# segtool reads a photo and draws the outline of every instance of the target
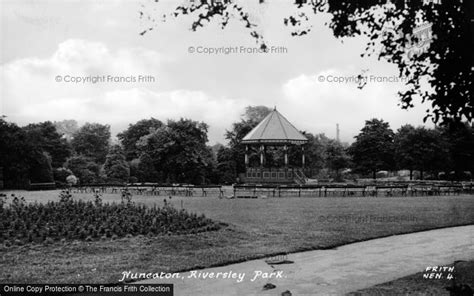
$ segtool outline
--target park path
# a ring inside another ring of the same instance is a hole
[[[189,272],[181,273],[181,279],[167,280],[147,280],[139,283],[173,283],[175,295],[280,295],[284,291],[289,290],[294,295],[342,295],[349,292],[368,287],[422,271],[429,266],[439,266],[452,263],[457,260],[474,260],[474,225],[469,225],[394,236],[345,245],[329,250],[318,250],[289,254],[287,260],[295,262],[291,264],[282,264],[270,266],[264,259],[249,261],[220,267],[198,270],[202,272],[227,273],[231,272],[245,274],[243,281],[238,283],[236,279],[196,279],[188,278]],[[252,280],[256,271],[270,273],[276,270],[281,270],[284,278],[260,279]],[[273,283],[277,287],[270,290],[262,290],[266,283]]]

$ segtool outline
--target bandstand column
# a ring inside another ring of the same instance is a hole
[[[249,165],[249,157],[248,152],[249,148],[247,144],[245,147],[245,166],[248,167]]]
[[[304,147],[302,144],[301,148],[302,154],[302,166],[304,169],[305,165],[305,158]]]
[[[286,144],[284,147],[284,162],[286,168],[288,165],[288,147]]]
[[[261,145],[260,148],[260,164],[263,168],[264,162],[264,154],[265,149],[264,145]]]

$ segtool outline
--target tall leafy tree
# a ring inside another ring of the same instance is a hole
[[[45,152],[49,154],[51,158],[51,164],[53,168],[63,167],[62,166],[71,153],[71,149],[69,145],[65,139],[61,137],[53,123],[49,121],[27,125],[23,128],[26,132],[27,140],[30,144]]]
[[[56,128],[56,131],[60,134],[62,138],[66,139],[68,142],[72,140],[74,133],[75,133],[79,130],[79,126],[76,120],[69,119],[69,120],[56,121],[54,122],[53,123]]]
[[[226,183],[228,184],[236,182],[237,171],[236,164],[237,163],[234,159],[234,154],[231,148],[223,146],[221,146],[217,153],[217,166],[216,168],[219,174],[219,183]]]
[[[35,150],[34,148],[27,140],[26,132],[15,124],[8,122],[2,118],[0,118],[0,167],[3,167],[4,188],[23,188],[28,184],[30,166]]]
[[[121,143],[124,148],[124,152],[128,161],[139,157],[140,155],[136,145],[140,138],[147,135],[155,129],[162,127],[164,125],[161,121],[154,118],[144,119],[139,121],[134,124],[130,124],[128,128],[124,131],[118,134],[117,136]]]
[[[351,154],[354,166],[357,171],[366,172],[371,172],[374,179],[376,178],[376,172],[379,170],[390,170],[394,168],[394,151],[393,147],[394,133],[390,128],[388,123],[377,119],[373,119],[367,121],[359,134],[355,138],[356,140],[349,149],[349,153]]]
[[[307,144],[304,145],[305,163],[305,174],[309,176],[316,174],[325,167],[325,153],[328,142],[331,140],[323,134],[318,134],[314,135],[310,133],[302,131],[302,133],[308,140]],[[302,151],[301,146],[293,146],[293,145],[289,147],[288,155],[289,159],[289,165],[293,166],[302,167]],[[281,159],[283,159],[284,151],[280,148],[277,153],[279,154]],[[280,161],[280,165],[283,163]]]
[[[239,121],[232,124],[231,130],[226,130],[225,137],[228,141],[228,145],[231,150],[232,159],[235,163],[230,166],[232,167],[236,167],[236,174],[245,172],[245,162],[244,164],[245,147],[241,143],[242,139],[262,120],[273,110],[265,106],[247,106]],[[258,151],[250,151],[250,163],[258,162]]]
[[[314,135],[310,133],[303,132],[304,136],[308,138],[308,142],[305,146],[305,151],[306,163],[307,167],[313,170],[313,172],[317,172],[322,169],[326,167],[326,159],[325,155],[329,144],[332,140],[328,138],[325,134],[320,134]],[[293,147],[293,149],[297,150],[292,157],[290,152],[290,159],[293,158],[301,159],[301,152],[298,147]]]
[[[138,159],[137,165],[136,176],[140,182],[152,182],[154,183],[163,181],[159,173],[159,169],[157,170],[158,169],[154,166],[153,159],[147,154],[149,153],[142,153]]]
[[[128,163],[126,160],[124,153],[122,149],[119,145],[113,145],[109,150],[109,152],[106,157],[106,160],[104,166],[104,170],[106,175],[108,179],[114,181],[127,182],[130,176],[130,168]]]
[[[336,173],[336,177],[340,179],[340,171],[343,169],[348,167],[350,163],[350,158],[345,148],[342,144],[335,140],[330,140],[327,145],[325,153],[325,160],[327,168],[334,171]]]
[[[56,136],[47,128],[43,128],[43,124],[34,125],[30,125],[25,128],[19,128],[16,124],[6,122],[2,117],[0,120],[0,165],[3,169],[4,185],[7,188],[26,188],[29,183],[52,182],[53,178],[51,154],[61,151],[60,142]],[[49,124],[45,123],[46,127]]]
[[[239,121],[232,124],[232,130],[226,130],[225,137],[229,142],[229,147],[235,147],[240,146],[240,143],[243,137],[247,134],[262,120],[273,110],[268,107],[264,106],[247,106],[244,113]]]
[[[467,171],[471,172],[471,176],[474,175],[474,127],[466,123],[453,123],[440,129],[442,133],[449,143],[449,151],[452,162],[452,169],[455,173],[455,178],[466,178],[463,173]]]
[[[395,158],[397,165],[400,169],[408,169],[410,172],[410,181],[413,177],[413,171],[416,170],[420,171],[420,176],[423,180],[423,172],[428,171],[435,171],[446,170],[450,168],[449,153],[449,149],[448,144],[443,136],[438,130],[428,129],[421,127],[416,128],[410,125],[404,125],[397,132],[394,139],[395,153]]]
[[[98,183],[102,181],[100,177],[100,168],[98,164],[94,160],[83,155],[75,155],[77,156],[70,157],[66,163],[66,167],[78,178],[81,184],[87,184]]]
[[[151,158],[156,169],[162,171],[166,179],[171,182],[182,182],[201,183],[205,182],[205,173],[212,161],[212,154],[210,149],[206,146],[208,125],[202,122],[193,121],[188,119],[181,119],[177,121],[169,120],[166,126],[163,126],[153,131],[149,134],[141,138],[137,145],[141,151],[148,154]]]
[[[51,156],[47,153],[39,150],[34,150],[34,157],[30,160],[29,169],[29,179],[31,183],[49,183],[54,181]]]
[[[102,164],[104,163],[109,147],[109,143],[111,135],[109,125],[104,125],[97,123],[87,123],[79,129],[74,135],[71,143],[76,153],[83,155],[88,158],[92,159],[96,162]]]

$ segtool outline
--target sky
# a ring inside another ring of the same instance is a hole
[[[325,14],[312,15],[308,23],[313,29],[307,36],[291,37],[292,28],[284,26],[283,19],[296,12],[290,1],[277,0],[261,5],[256,5],[257,0],[239,1],[248,10],[269,47],[275,51],[266,53],[256,52],[258,46],[240,21],[232,20],[224,31],[215,21],[194,32],[190,30],[193,17],[168,18],[166,22],[150,22],[148,16],[159,19],[161,15],[172,12],[178,1],[92,0],[0,0],[1,23],[0,58],[0,113],[19,125],[50,120],[76,119],[79,123],[96,122],[111,125],[112,134],[117,134],[138,120],[153,117],[161,120],[185,118],[206,122],[209,126],[209,144],[226,143],[224,134],[242,115],[247,105],[263,105],[276,108],[299,129],[315,134],[323,133],[330,138],[336,138],[336,124],[340,124],[340,140],[351,143],[367,119],[380,118],[388,122],[394,131],[404,124],[422,125],[426,107],[417,101],[414,109],[402,110],[398,105],[399,99],[396,93],[404,88],[403,81],[399,79],[397,67],[375,57],[362,57],[367,40],[362,37],[336,39],[326,24],[331,19]],[[363,90],[358,88],[354,78],[363,72],[368,80]],[[151,26],[153,30],[141,35],[142,31]],[[139,11],[145,11],[144,17],[140,18]]]

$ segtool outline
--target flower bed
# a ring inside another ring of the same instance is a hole
[[[217,230],[222,226],[203,215],[199,216],[193,213],[189,213],[185,210],[178,210],[169,205],[161,207],[147,207],[143,205],[137,205],[129,200],[121,203],[102,204],[97,196],[95,202],[87,202],[79,200],[73,200],[69,194],[63,192],[59,202],[37,203],[26,204],[21,198],[12,196],[13,200],[9,205],[3,200],[0,206],[0,243],[20,245],[28,243],[46,243],[58,240],[72,240],[76,239],[89,241],[100,239],[139,235],[163,235],[196,233],[206,231]]]

